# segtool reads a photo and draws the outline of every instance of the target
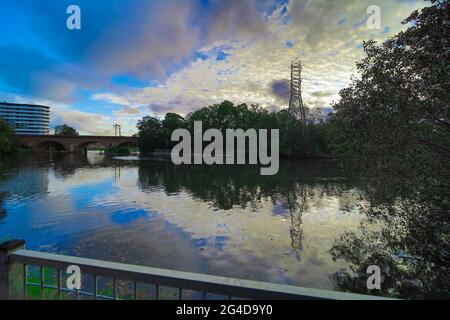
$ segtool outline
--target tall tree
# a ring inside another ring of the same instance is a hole
[[[442,0],[432,0],[430,6],[414,12],[404,22],[409,28],[381,44],[371,41],[364,43],[365,58],[357,65],[360,76],[347,88],[341,91],[341,100],[334,107],[336,112],[332,117],[332,124],[335,149],[353,171],[359,173],[369,200],[367,214],[371,217],[384,219],[386,227],[372,232],[369,225],[362,234],[345,234],[331,251],[335,258],[346,258],[355,264],[353,271],[362,277],[353,278],[347,275],[344,288],[365,290],[365,268],[371,264],[381,265],[386,280],[383,292],[400,296],[433,297],[448,296],[450,292],[450,215],[449,211],[450,151],[450,125],[449,121],[450,93],[450,2]]]
[[[153,117],[147,116],[140,120],[139,120],[137,125],[138,131],[138,145],[141,152],[152,152],[154,149],[162,146],[164,142],[163,141],[161,131],[162,125],[160,120]]]
[[[310,136],[310,141],[304,141],[301,134],[302,130],[301,124],[289,113],[285,110],[276,113],[272,113],[257,105],[253,105],[249,106],[245,104],[235,105],[229,101],[223,101],[223,102],[199,109],[187,116],[186,120],[178,114],[172,113],[167,114],[162,122],[158,119],[151,117],[145,117],[138,124],[141,151],[149,152],[155,148],[166,147],[176,144],[170,141],[171,135],[174,130],[180,128],[185,128],[189,130],[193,133],[194,121],[202,121],[203,131],[212,128],[221,130],[225,134],[225,129],[241,129],[245,130],[252,129],[280,129],[281,141],[281,155],[297,157],[308,156],[321,156],[328,153],[328,125],[325,123],[315,124],[313,123],[309,124],[311,133]]]
[[[4,120],[0,118],[0,154],[13,154],[17,152],[18,148],[18,141],[17,137],[14,132],[14,131]]]
[[[71,137],[74,136],[78,136],[79,134],[76,129],[66,124],[62,124],[55,127],[55,135],[60,136],[67,136]]]
[[[173,131],[180,128],[184,128],[186,127],[186,123],[183,117],[175,113],[167,113],[164,119],[161,124],[161,137],[165,147],[169,147],[174,145],[177,143],[171,141],[171,135]]]

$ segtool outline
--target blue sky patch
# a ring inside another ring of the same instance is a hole
[[[113,83],[112,84],[128,86],[129,87],[140,88],[144,88],[150,85],[148,81],[145,81],[139,80],[129,75],[118,75],[113,77],[111,81]]]
[[[222,61],[226,60],[229,55],[230,54],[228,54],[221,50],[219,50],[216,55],[216,60],[218,61]]]

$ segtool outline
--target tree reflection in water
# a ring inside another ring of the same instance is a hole
[[[391,207],[383,206],[367,209],[368,219],[363,222],[358,232],[350,232],[343,234],[330,251],[334,259],[344,259],[352,264],[351,272],[335,273],[334,279],[340,289],[355,292],[394,296],[405,298],[424,299],[439,298],[450,299],[450,227],[448,215],[444,215],[442,211],[427,207],[413,200],[409,201],[405,200]],[[367,290],[366,283],[367,276],[366,272],[368,265],[376,265],[381,268],[382,278],[382,285],[381,290]],[[384,222],[383,226],[379,224],[379,220]]]
[[[373,186],[359,185],[358,189],[365,190],[365,194],[359,193],[358,206],[368,215],[357,232],[345,232],[329,251],[334,260],[344,259],[351,264],[351,269],[335,273],[332,277],[338,290],[407,298],[416,298],[449,297],[450,280],[449,275],[449,229],[448,216],[441,216],[442,211],[425,208],[414,201],[405,201],[393,204],[388,195],[377,200],[382,204],[373,208],[367,205]],[[322,167],[306,162],[301,166],[284,164],[278,175],[273,177],[263,177],[258,174],[257,168],[245,167],[175,167],[162,165],[140,166],[139,171],[140,188],[150,188],[157,185],[163,186],[168,194],[185,190],[196,198],[208,202],[214,207],[227,210],[237,206],[244,208],[248,207],[256,209],[262,198],[271,200],[274,204],[279,203],[289,211],[291,223],[290,232],[292,248],[300,261],[303,247],[302,214],[308,210],[309,203],[315,194],[339,196],[341,202],[341,209],[345,210],[345,200],[340,197],[343,193],[342,185],[348,190],[349,186],[344,184],[342,179],[336,185],[333,181],[337,175],[336,165],[331,162]],[[381,269],[383,281],[381,291],[368,290],[366,282],[368,277],[366,270],[369,265],[378,265]],[[346,179],[347,184],[352,179]]]
[[[308,210],[310,201],[316,196],[340,196],[347,187],[343,184],[343,180],[335,181],[337,168],[334,162],[330,161],[319,163],[312,161],[305,161],[300,164],[294,162],[284,163],[276,176],[267,177],[259,175],[259,167],[253,166],[217,166],[213,167],[199,166],[181,166],[177,167],[162,164],[144,165],[139,165],[139,184],[142,189],[149,189],[158,186],[163,186],[168,194],[183,191],[189,192],[194,198],[208,203],[216,209],[229,210],[235,207],[250,208],[256,211],[260,206],[262,199],[269,199],[274,205],[279,204],[288,211],[291,223],[290,227],[291,245],[299,261],[303,248],[302,214]]]

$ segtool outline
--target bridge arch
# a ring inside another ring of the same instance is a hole
[[[33,148],[39,151],[45,151],[49,152],[54,151],[68,151],[67,147],[62,143],[57,141],[51,140],[48,140],[37,143]]]
[[[78,145],[78,149],[85,153],[87,152],[87,149],[89,145],[95,144],[103,146],[105,148],[109,147],[109,143],[105,143],[105,141],[95,140],[91,140],[93,141],[88,141],[82,142],[82,143]]]
[[[118,143],[117,146],[120,147],[136,147],[138,146],[137,141],[123,141],[125,142]]]

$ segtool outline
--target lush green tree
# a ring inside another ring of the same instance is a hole
[[[218,129],[224,132],[228,128],[232,129],[234,128],[238,128],[242,121],[245,112],[248,111],[246,105],[236,106],[230,101],[224,101],[224,102],[200,109],[195,112],[189,117],[188,122],[188,126],[190,130],[193,130],[193,126],[195,121],[202,121],[203,128],[206,129],[213,128]]]
[[[162,122],[162,128],[166,129],[167,130],[172,131],[179,128],[184,128],[186,124],[184,118],[181,116],[175,113],[167,113],[165,116],[164,120]]]
[[[280,129],[280,140],[281,155],[289,157],[305,157],[324,156],[329,152],[328,147],[328,125],[325,123],[312,123],[308,125],[310,132],[309,139],[303,138],[303,130],[302,126],[298,120],[285,110],[275,113],[270,113],[265,109],[257,105],[253,105],[249,106],[245,104],[235,105],[229,101],[224,101],[221,103],[199,109],[188,116],[186,120],[179,115],[172,113],[166,114],[165,118],[162,122],[155,118],[144,118],[138,126],[143,146],[147,136],[152,136],[155,145],[147,150],[157,147],[171,147],[173,144],[170,140],[173,130],[180,128],[185,128],[189,130],[193,133],[194,121],[201,121],[203,130],[214,128],[221,130],[225,134],[225,129],[241,129],[245,130],[252,129]],[[152,134],[144,133],[146,127],[144,124],[149,121],[150,121]]]
[[[18,147],[18,139],[14,132],[14,131],[4,120],[0,118],[0,155],[13,154],[17,153]]]
[[[171,140],[171,136],[173,131],[180,128],[184,128],[186,127],[186,123],[185,119],[181,116],[175,113],[167,113],[161,125],[161,137],[164,143],[164,146],[167,147],[173,146],[174,144]]]
[[[67,136],[69,137],[78,136],[79,134],[76,129],[66,124],[62,124],[55,127],[55,135],[60,136]]]
[[[137,125],[138,131],[138,145],[141,152],[153,152],[154,149],[162,147],[164,143],[162,136],[161,130],[162,128],[162,124],[160,120],[153,117],[147,116],[142,119],[138,121]]]
[[[194,112],[188,119],[188,127],[192,130],[194,121],[202,121],[204,129],[215,128],[224,131],[227,129],[235,129],[239,128],[245,130],[252,128],[255,129],[260,129],[264,128],[268,129],[272,128],[276,128],[276,120],[273,114],[270,113],[265,109],[257,105],[249,106],[245,104],[235,105],[229,101],[223,101],[222,103],[202,108]]]
[[[450,292],[450,215],[449,211],[450,151],[450,125],[449,121],[450,87],[450,2],[435,0],[429,7],[414,12],[404,22],[409,28],[381,44],[371,41],[364,43],[365,58],[357,65],[360,76],[347,88],[341,91],[341,100],[334,107],[335,112],[331,121],[335,149],[351,170],[358,173],[363,181],[369,203],[367,214],[372,218],[383,219],[386,227],[372,232],[370,226],[364,226],[362,232],[345,234],[331,251],[335,258],[343,258],[353,262],[355,277],[346,275],[341,283],[344,288],[358,289],[365,292],[365,267],[371,264],[378,264],[386,278],[384,292],[415,297],[448,297]]]
[[[404,22],[413,24],[410,28],[380,45],[372,41],[366,42],[364,47],[367,57],[357,65],[362,76],[341,92],[341,101],[334,106],[335,112],[333,122],[336,150],[355,166],[359,166],[367,177],[381,177],[380,184],[385,185],[384,177],[389,176],[392,184],[403,186],[395,192],[394,197],[405,191],[410,192],[418,186],[432,186],[442,184],[448,173],[447,166],[440,166],[448,162],[450,151],[450,124],[448,120],[450,100],[450,29],[442,26],[449,26],[449,3],[445,1],[433,1],[434,6],[423,9],[422,13],[415,12]],[[406,180],[411,183],[397,183]]]

